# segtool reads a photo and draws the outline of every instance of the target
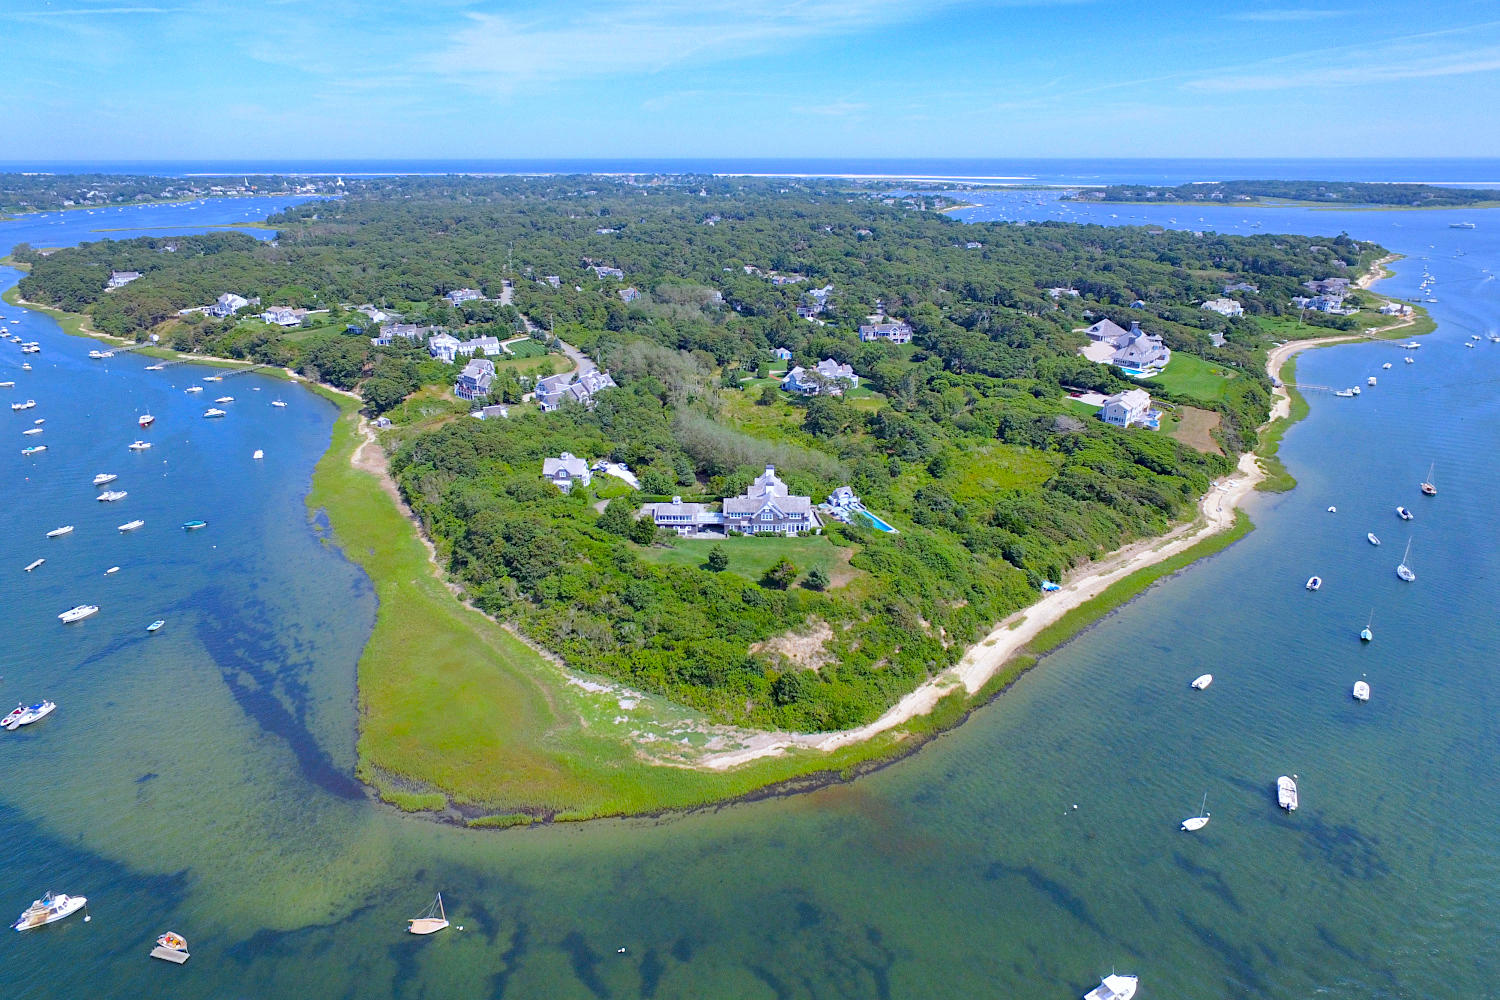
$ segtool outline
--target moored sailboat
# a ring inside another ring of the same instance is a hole
[[[1373,633],[1372,629],[1373,619],[1373,608],[1366,627],[1360,631],[1360,641],[1367,642],[1373,641]]]
[[[428,935],[449,927],[449,922],[446,917],[441,893],[438,893],[434,901],[421,917],[408,919],[408,929],[410,933],[418,935]]]
[[[1409,568],[1409,556],[1411,544],[1410,538],[1401,562],[1397,567],[1396,572],[1399,578],[1405,582],[1413,582],[1416,578],[1415,572]]]
[[[1191,832],[1199,830],[1208,824],[1210,817],[1210,813],[1206,811],[1206,792],[1205,792],[1198,815],[1190,817],[1182,821],[1181,830]]]
[[[1437,490],[1433,482],[1434,477],[1433,472],[1436,464],[1430,465],[1428,476],[1420,485],[1421,492],[1427,496],[1437,496]]]

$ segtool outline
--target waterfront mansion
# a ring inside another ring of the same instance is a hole
[[[745,534],[775,534],[793,536],[820,528],[821,523],[809,497],[791,494],[786,484],[776,475],[774,466],[767,465],[763,474],[755,479],[744,495],[724,498],[721,513],[708,510],[705,503],[685,502],[678,496],[671,501],[647,504],[642,511],[643,516],[650,516],[658,527],[674,531],[681,537],[692,538],[704,534],[721,535],[733,531]]]

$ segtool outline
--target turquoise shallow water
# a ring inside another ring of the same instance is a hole
[[[0,578],[11,639],[0,675],[0,698],[53,697],[58,713],[22,734],[0,734],[0,915],[10,917],[46,888],[89,895],[92,919],[0,939],[11,995],[227,997],[1076,997],[1112,967],[1143,975],[1142,997],[1482,997],[1500,972],[1491,948],[1500,839],[1493,726],[1500,563],[1487,488],[1495,479],[1500,344],[1460,345],[1497,327],[1500,217],[1473,211],[1477,231],[1448,230],[1446,213],[1344,213],[1226,209],[1217,226],[1350,233],[1412,253],[1387,290],[1413,290],[1425,263],[1437,276],[1439,330],[1405,367],[1398,348],[1376,344],[1304,354],[1298,378],[1325,385],[1381,380],[1355,401],[1315,395],[1312,416],[1288,434],[1283,452],[1301,487],[1251,503],[1259,530],[1229,550],[1165,582],[1053,655],[1005,696],[917,755],[849,786],[669,819],[497,833],[470,833],[392,814],[367,802],[353,781],[354,665],[375,612],[369,586],[308,519],[302,501],[334,412],[307,392],[249,374],[205,385],[200,368],[145,372],[143,359],[94,360],[43,317],[0,306],[43,351],[24,374],[15,345],[0,346],[0,369],[38,409],[0,417],[13,442],[0,456],[7,531],[0,534]],[[159,227],[242,217],[240,204],[128,211]],[[458,930],[420,941],[401,930],[440,887]],[[89,221],[30,219],[0,226],[0,246],[47,226],[52,243],[88,238]],[[188,936],[195,957],[181,969],[146,959],[152,937],[170,927]],[[1304,808],[1288,817],[1274,807],[1272,783],[1284,771],[1300,774]],[[998,196],[989,214],[1052,214],[1030,194]],[[99,504],[88,481],[96,471],[119,472],[124,502]],[[43,416],[48,453],[24,461],[21,429]],[[1213,822],[1195,837],[1176,830],[1206,791]],[[54,615],[82,600],[102,606],[96,618],[65,628]],[[1419,581],[1403,586],[1392,571],[1409,534]],[[214,395],[235,395],[223,422],[200,417]],[[1429,462],[1437,462],[1438,499],[1416,494]],[[1354,705],[1348,687],[1366,675],[1373,702]],[[1362,648],[1356,634],[1374,608],[1375,644]],[[1201,694],[1186,685],[1207,669],[1217,681]],[[159,418],[144,436],[133,421],[142,408]],[[122,537],[114,525],[138,516],[147,527]],[[124,450],[137,435],[156,444],[142,456]],[[42,537],[61,522],[77,525],[68,539]],[[1418,511],[1407,527],[1391,511],[1398,502]],[[1314,571],[1327,581],[1317,595],[1301,588]],[[195,534],[176,527],[190,516],[210,521]]]

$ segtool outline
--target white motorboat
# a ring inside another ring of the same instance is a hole
[[[1357,394],[1353,389],[1334,390],[1333,395],[1340,398],[1351,398]]]
[[[218,418],[226,416],[226,411],[213,407],[205,411],[203,415],[206,418]]]
[[[22,449],[21,454],[27,457],[47,451],[47,446],[43,445],[38,445],[36,446],[32,446]]]
[[[186,388],[184,391],[188,393],[197,393],[203,391],[203,387],[195,385]]]
[[[1195,680],[1191,682],[1191,688],[1200,691],[1205,689],[1213,682],[1213,676],[1210,672],[1199,676]]]
[[[264,457],[264,451],[261,449],[256,449],[253,453],[252,458],[255,460],[262,460]]]
[[[221,404],[234,402],[234,397],[225,395],[218,398],[214,401]]]
[[[93,478],[92,483],[95,487],[105,485],[118,479],[118,474],[100,473]]]
[[[155,945],[149,954],[151,957],[181,965],[189,959],[188,945],[184,937],[172,931],[168,931],[157,938]]]
[[[1367,385],[1374,388],[1377,384],[1377,377],[1372,375],[1367,378]]]
[[[1277,795],[1278,805],[1288,812],[1295,811],[1299,805],[1299,796],[1296,775],[1290,776],[1282,775],[1277,780]]]
[[[214,376],[207,376],[203,378],[203,381],[208,382],[221,382],[223,378],[222,376],[212,375]]]
[[[1403,359],[1405,364],[1414,364],[1414,358],[1408,356]]]
[[[1337,513],[1337,506],[1330,506],[1326,509],[1328,513]]]
[[[32,366],[28,363],[23,363],[21,367],[23,371],[29,371],[33,370]]]
[[[1104,977],[1099,985],[1084,995],[1084,1000],[1131,1000],[1137,991],[1139,983],[1138,977],[1134,976],[1112,974]]]
[[[1352,697],[1356,700],[1362,702],[1367,702],[1370,698],[1370,685],[1362,679],[1354,683],[1352,690]]]
[[[165,620],[155,620],[145,628],[150,633],[154,633],[162,628],[165,624]]]
[[[96,499],[101,502],[114,502],[123,499],[128,495],[128,491],[116,490],[110,490],[100,494]]]
[[[446,917],[440,892],[434,901],[421,917],[408,919],[408,929],[410,933],[418,935],[426,935],[435,933],[450,926]]]
[[[279,398],[272,401],[271,405],[275,407],[282,408],[286,407],[288,405]]]
[[[1206,792],[1198,815],[1187,818],[1181,824],[1181,830],[1191,832],[1199,830],[1206,826],[1210,819],[1210,813],[1206,811]]]
[[[143,428],[149,427],[155,422],[155,417],[150,414],[141,414],[138,418],[138,425]]]
[[[0,381],[0,388],[14,388],[15,384],[14,380],[9,380],[5,381]]]
[[[1352,395],[1357,396],[1361,395],[1362,391],[1360,387],[1356,385],[1350,388],[1349,391]]]
[[[1315,592],[1320,589],[1322,582],[1321,577],[1314,575],[1308,579],[1305,586],[1307,590]]]
[[[1383,370],[1390,370],[1392,367],[1392,363],[1387,362],[1382,365]]]
[[[105,571],[105,575],[114,575],[120,571],[120,566],[112,566]]]
[[[1409,521],[1415,518],[1409,509],[1402,506],[1397,506],[1395,510],[1398,516],[1403,520]]]
[[[66,525],[51,530],[46,533],[46,537],[51,538],[57,537],[71,533],[75,528],[71,525]]]
[[[138,440],[133,442],[128,446],[130,450],[137,451],[141,451],[149,449],[152,447],[151,443],[142,440]]]
[[[67,624],[83,620],[90,617],[99,612],[99,607],[94,605],[78,605],[56,616],[62,623]]]
[[[146,366],[145,370],[150,371],[158,371],[164,369],[165,365],[161,364],[156,364],[152,365]]]
[[[63,894],[55,894],[49,892],[40,899],[33,902],[12,926],[15,931],[23,931],[43,926],[63,919],[84,908],[87,902],[86,897]]]
[[[22,432],[24,436],[37,435],[43,433],[44,428],[38,427],[33,427],[27,429]]]
[[[104,357],[103,353],[98,350],[90,350],[87,356],[91,359],[100,359]]]
[[[117,526],[120,532],[130,532],[144,526],[144,520],[136,519]]]
[[[1380,539],[1372,532],[1367,532],[1367,539],[1371,545],[1378,546],[1381,544]]]
[[[28,564],[24,569],[25,572],[31,572],[45,563],[45,558],[39,558]]]
[[[56,708],[56,704],[46,699],[30,706],[20,706],[3,719],[0,725],[9,730],[14,731],[24,726],[29,725],[51,714]]]
[[[1409,555],[1411,544],[1411,540],[1409,540],[1401,562],[1397,567],[1396,572],[1399,578],[1405,582],[1414,582],[1416,576],[1413,570],[1409,566]]]
[[[12,402],[11,407],[12,411],[21,411],[33,408],[37,405],[33,399],[29,399],[24,402]]]

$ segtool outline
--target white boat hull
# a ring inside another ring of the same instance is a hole
[[[1191,683],[1191,687],[1196,690],[1205,690],[1213,681],[1213,674],[1203,674],[1198,677]]]

